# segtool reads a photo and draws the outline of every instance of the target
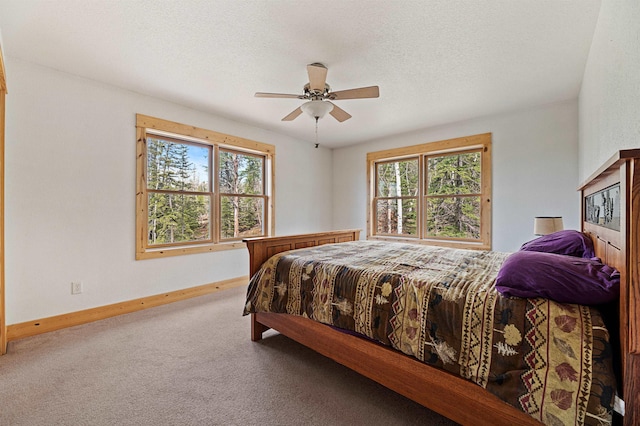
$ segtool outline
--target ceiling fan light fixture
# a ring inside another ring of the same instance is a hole
[[[333,109],[333,104],[319,100],[313,100],[300,105],[301,110],[317,120],[322,118]]]
[[[256,92],[254,96],[262,98],[281,98],[304,99],[308,101],[284,117],[281,121],[292,121],[305,112],[317,121],[328,113],[339,122],[343,122],[353,117],[331,101],[339,101],[347,99],[379,98],[379,90],[378,86],[372,86],[343,90],[332,92],[330,86],[326,83],[327,67],[320,63],[313,63],[306,66],[309,78],[309,82],[303,86],[303,95],[276,93]]]

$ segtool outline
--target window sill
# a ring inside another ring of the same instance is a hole
[[[459,241],[447,240],[423,239],[404,237],[378,236],[368,236],[367,239],[372,240],[398,242],[413,244],[427,245],[461,249],[482,250],[491,250],[491,245],[480,242]]]
[[[136,260],[141,260],[159,258],[192,254],[205,253],[246,248],[246,244],[241,241],[234,241],[234,242],[211,244],[207,244],[195,246],[169,247],[165,247],[157,249],[148,249],[136,252]]]

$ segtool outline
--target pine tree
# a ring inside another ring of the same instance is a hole
[[[378,181],[377,196],[387,198],[378,201],[377,208],[377,216],[378,230],[385,233],[394,234],[417,234],[417,207],[415,198],[395,198],[399,197],[418,197],[418,163],[417,158],[399,161],[382,163],[377,165],[377,177]]]
[[[262,198],[249,195],[264,195],[264,185],[263,181],[264,159],[256,156],[220,151],[220,194],[227,194],[221,196],[221,233],[223,238],[237,238],[246,236],[262,234],[264,208]]]
[[[430,235],[470,238],[479,238],[480,230],[480,223],[479,196],[467,196],[471,194],[479,194],[481,182],[481,156],[479,152],[432,157],[428,159],[428,196],[436,195],[441,197],[429,199],[427,211],[427,230]]]
[[[207,182],[199,182],[195,164],[191,160],[190,145],[182,144],[149,137],[147,141],[147,187],[149,191],[148,216],[149,244],[163,244],[197,240],[209,238],[209,230],[208,217],[209,202],[208,197],[188,193],[192,191],[208,191]],[[206,152],[208,148],[198,148]],[[153,192],[154,190],[171,192]]]

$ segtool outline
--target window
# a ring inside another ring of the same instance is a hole
[[[210,217],[212,202],[212,186],[209,174],[209,167],[212,150],[211,146],[187,143],[171,138],[147,133],[147,217],[147,246],[154,247],[193,242],[213,242]]]
[[[376,214],[376,229],[379,234],[418,236],[417,216],[419,199],[419,158],[410,158],[401,160],[380,162],[376,164],[376,181],[377,193],[375,206]]]
[[[371,153],[367,155],[369,183],[369,222],[368,237],[375,239],[399,239],[444,246],[486,249],[491,249],[491,133]]]
[[[243,247],[242,238],[269,235],[273,233],[272,204],[274,146],[150,117],[138,114],[137,119],[137,171],[136,259],[142,259],[238,248]]]
[[[221,221],[220,232],[220,239],[235,239],[242,237],[265,236],[264,230],[266,197],[264,187],[264,156],[219,149],[219,188],[221,205],[220,212]]]
[[[425,211],[426,226],[425,230],[428,237],[460,238],[474,241],[479,239],[481,223],[480,219],[481,189],[481,159],[482,149],[468,152],[445,154],[434,156],[425,155],[426,177],[427,181],[425,195],[426,206]]]

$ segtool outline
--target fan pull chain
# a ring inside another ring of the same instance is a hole
[[[315,147],[316,149],[319,147],[318,138],[318,123],[319,117],[315,117]]]

